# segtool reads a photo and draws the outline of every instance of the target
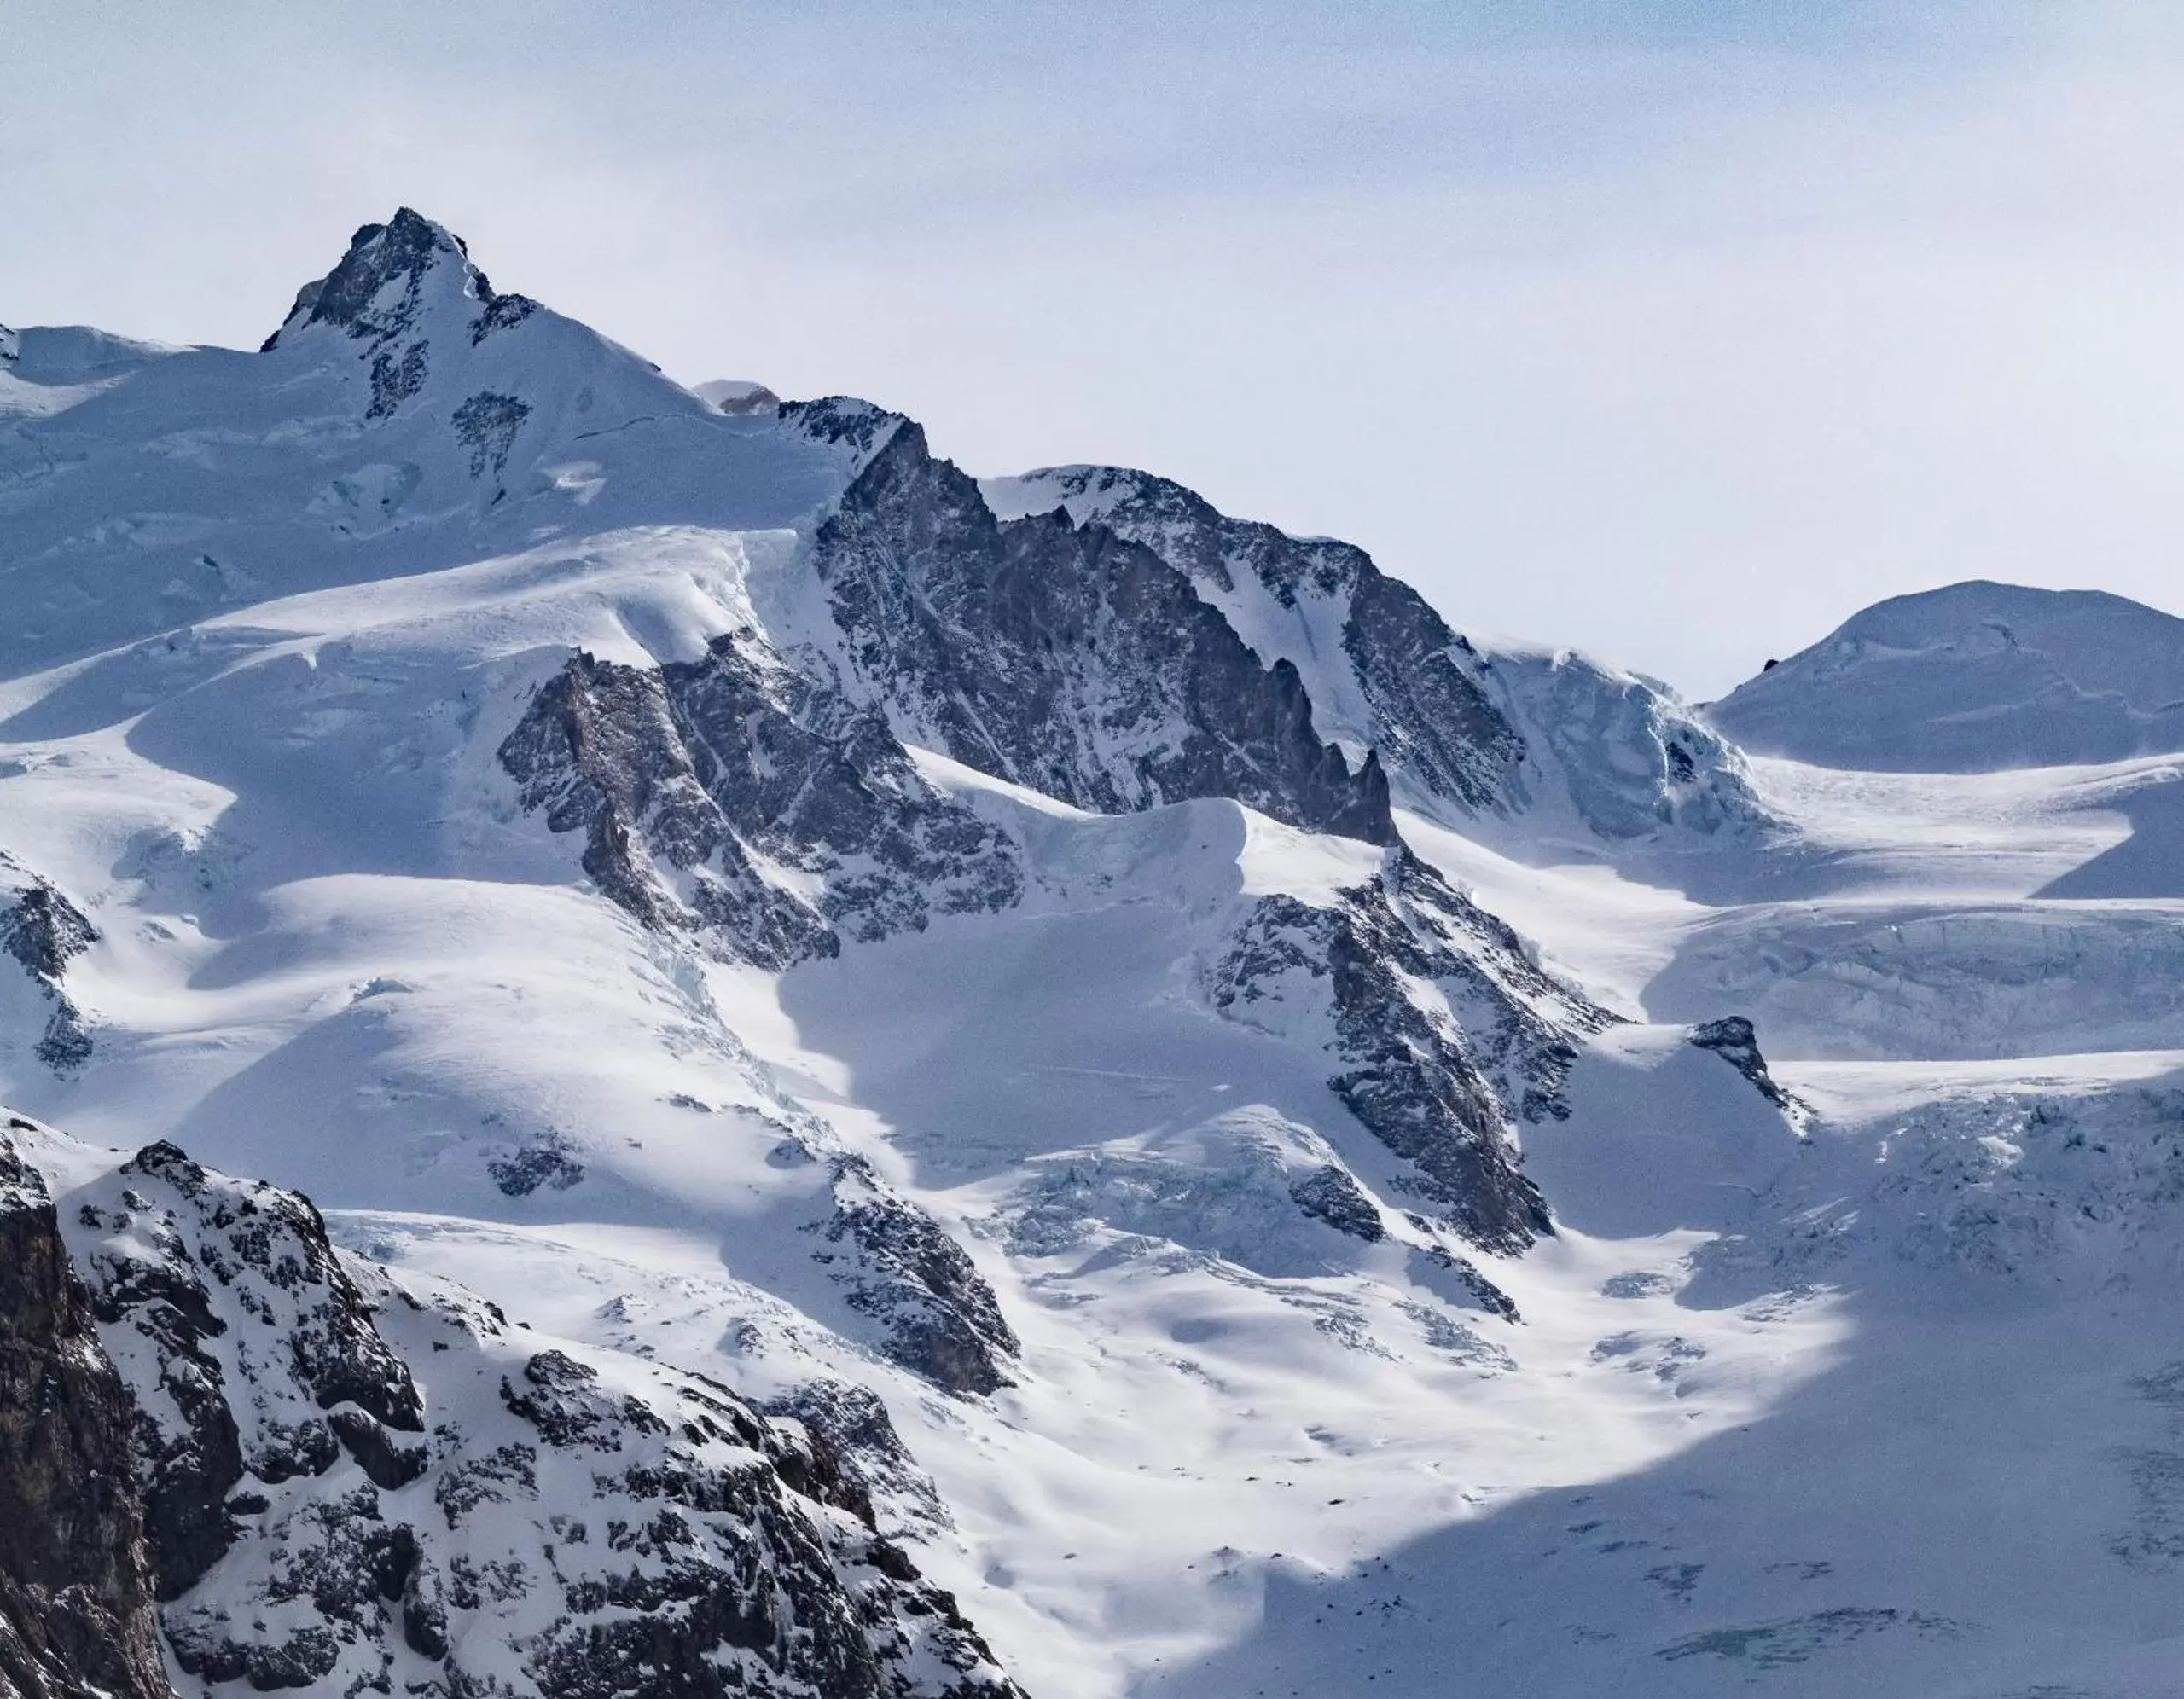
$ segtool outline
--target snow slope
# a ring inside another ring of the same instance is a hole
[[[1976,581],[1884,601],[1858,613],[1824,640],[1749,680],[1707,711],[1712,724],[1749,749],[1830,766],[1896,771],[1982,772],[2015,767],[2094,763],[2184,749],[2184,621],[2121,597],[2093,591],[2053,591]]]
[[[677,1408],[699,1375],[824,1437],[875,1516],[1038,1699],[1250,1694],[2152,1695],[2175,1692],[2184,1469],[2170,1277],[2184,1239],[2177,770],[2158,757],[1975,773],[1866,771],[1742,754],[1646,681],[1553,651],[1471,646],[1354,551],[1232,522],[1139,473],[970,483],[896,415],[844,401],[726,412],[576,324],[491,287],[447,233],[406,214],[370,228],[258,355],[25,330],[0,388],[0,573],[22,615],[0,637],[0,1098],[96,1145],[175,1141],[207,1166],[309,1192],[361,1288],[382,1295],[398,1355],[483,1379],[457,1424],[503,1441],[540,1336],[621,1393]],[[142,1217],[119,1163],[40,1132],[35,1149],[84,1260]],[[204,1648],[268,1600],[272,1549],[240,1546],[229,1586],[172,1611],[167,1634]],[[349,1478],[339,1461],[277,1485],[284,1528]],[[533,1565],[535,1521],[580,1511],[543,1501],[491,1537]],[[388,1649],[406,1680],[448,1680],[427,1652]],[[439,1284],[469,1331],[432,1350]],[[538,1491],[587,1496],[557,1459]]]

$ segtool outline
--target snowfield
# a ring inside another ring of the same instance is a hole
[[[208,1168],[305,1192],[407,1357],[447,1328],[487,1390],[424,1391],[481,1435],[513,1419],[487,1394],[554,1339],[571,1376],[680,1411],[710,1381],[772,1412],[871,1395],[831,1437],[874,1514],[1036,1699],[1364,1695],[2164,1696],[2184,1691],[2184,815],[2147,609],[2074,603],[2055,629],[2131,672],[2057,748],[2076,765],[2027,764],[2047,699],[1954,636],[1858,621],[1713,710],[1715,728],[1801,727],[1810,759],[1745,756],[1654,685],[1577,656],[1469,643],[1415,616],[1343,546],[1259,536],[1136,474],[1076,467],[958,487],[879,409],[682,391],[626,351],[485,281],[433,226],[343,295],[338,270],[257,356],[26,329],[0,375],[0,1099],[55,1128],[28,1147],[67,1222],[125,1216],[117,1154],[169,1139]],[[1083,571],[1082,647],[1112,670],[1039,674],[1037,721],[1002,724],[1040,652],[918,552],[952,525],[1044,583]],[[890,572],[946,670],[875,672],[860,587]],[[1130,613],[1199,583],[1211,614],[1193,668],[1127,646]],[[259,1608],[235,1558],[169,1609],[169,1632]],[[793,1499],[853,1587],[875,1586],[846,1513]],[[858,494],[880,477],[939,479],[909,526]],[[1206,702],[1202,679],[1238,633],[1252,648],[1237,702]],[[1077,736],[1074,798],[1031,782],[1058,726]],[[502,1505],[479,1539],[531,1554],[543,1522]],[[1882,750],[1848,705],[1871,691],[1904,741]],[[753,786],[793,780],[744,813],[732,737],[749,735]],[[1147,787],[1123,812],[1084,805],[1117,773]],[[904,1692],[953,1679],[917,1640]],[[397,1679],[440,1680],[413,1642]]]

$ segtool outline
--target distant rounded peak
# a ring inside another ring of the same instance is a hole
[[[13,362],[20,358],[20,335],[16,331],[3,324],[0,324],[0,360]]]
[[[404,206],[385,223],[366,223],[355,232],[340,261],[326,276],[306,285],[299,293],[287,320],[264,346],[267,351],[279,345],[282,337],[307,326],[327,325],[358,339],[382,339],[406,330],[421,309],[430,278],[444,276],[449,293],[473,300],[485,310],[480,322],[489,329],[526,316],[534,304],[520,296],[498,296],[484,273],[470,261],[466,242],[444,227]]]
[[[2184,619],[2114,593],[1971,580],[1889,599],[1860,611],[1821,641],[1755,675],[1708,711],[1716,725],[1749,748],[1830,766],[1897,771],[1989,771],[2013,768],[2094,763],[2184,749]]]
[[[2082,589],[2058,590],[1984,580],[1970,580],[1882,600],[1856,613],[1821,643],[1792,660],[1840,654],[1843,651],[1896,650],[1928,652],[1938,647],[1966,647],[1979,652],[2042,642],[2049,638],[2097,641],[2103,635],[2142,629],[2171,635],[2184,626],[2175,617],[2113,593]]]
[[[781,397],[766,386],[747,380],[715,379],[691,386],[692,391],[723,414],[741,415],[777,410],[781,404]]]
[[[2058,590],[1984,580],[1969,580],[1877,601],[1853,615],[1819,642],[1763,668],[1732,696],[1761,687],[1774,692],[1799,681],[1825,680],[1884,663],[1965,663],[2021,652],[2053,659],[2071,675],[2097,676],[2128,654],[2173,654],[2184,639],[2184,620],[2123,596],[2097,590]]]

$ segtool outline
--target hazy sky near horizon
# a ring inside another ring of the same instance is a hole
[[[1631,0],[1225,4],[421,3],[0,3],[0,322],[83,322],[165,339],[255,345],[358,225],[407,202],[459,231],[494,280],[588,321],[685,379],[754,377],[787,394],[860,393],[918,416],[938,449],[980,473],[1081,460],[1141,465],[1186,481],[1228,510],[1360,542],[1468,629],[1586,647],[1706,698],[1882,596],[1972,577],[2111,589],[2184,612],[2184,15],[2155,0]]]

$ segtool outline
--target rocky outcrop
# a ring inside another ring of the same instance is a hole
[[[834,1471],[827,1498],[885,1531],[892,1526],[924,1534],[951,1528],[954,1522],[931,1476],[918,1465],[896,1429],[884,1400],[871,1389],[852,1382],[821,1378],[803,1383],[766,1401],[762,1409],[768,1417],[801,1424],[816,1442],[815,1457]],[[784,1470],[784,1478],[800,1491],[809,1490],[793,1471]]]
[[[996,828],[923,779],[880,714],[810,682],[748,632],[717,639],[705,660],[663,668],[664,684],[699,783],[732,826],[770,857],[816,877],[823,889],[817,905],[828,924],[852,941],[869,941],[925,927],[934,915],[997,911],[1017,901],[1023,880],[1015,849]]]
[[[1310,1010],[1321,1011],[1331,1031],[1332,1089],[1363,1126],[1410,1167],[1409,1190],[1473,1244],[1513,1252],[1554,1229],[1544,1201],[1522,1173],[1512,1122],[1566,1115],[1560,1089],[1576,1055],[1574,1037],[1607,1024],[1608,1015],[1538,968],[1506,925],[1478,908],[1418,859],[1396,850],[1377,878],[1321,907],[1285,894],[1262,897],[1203,978],[1215,1009],[1245,1023],[1292,1031]]]
[[[1767,1101],[1786,1112],[1802,1110],[1803,1105],[1774,1079],[1758,1046],[1753,1022],[1743,1016],[1728,1016],[1693,1027],[1688,1041],[1693,1047],[1718,1055],[1749,1080]]]
[[[25,1162],[7,1134],[0,1134],[0,1693],[43,1699],[109,1695],[119,1699],[164,1699],[171,1693],[161,1665],[142,1501],[134,1488],[131,1399],[102,1346],[84,1293],[69,1262],[53,1203],[41,1176]]]
[[[1528,750],[1525,737],[1482,685],[1488,664],[1411,586],[1380,571],[1362,551],[1328,543],[1353,569],[1347,612],[1342,629],[1343,648],[1372,712],[1376,747],[1386,751],[1385,758],[1434,794],[1475,809],[1506,807],[1523,796],[1518,773]]]
[[[700,930],[738,957],[772,968],[839,950],[841,936],[865,941],[925,926],[933,914],[999,909],[1017,900],[1022,880],[1014,850],[997,831],[922,779],[880,714],[854,706],[792,671],[752,633],[720,637],[704,660],[644,670],[578,656],[540,689],[498,753],[526,809],[543,812],[552,830],[584,832],[584,867],[604,894],[654,929]],[[761,862],[810,876],[798,891],[759,871]]]
[[[63,978],[67,963],[98,941],[98,933],[84,914],[49,882],[25,872],[4,855],[0,855],[0,949],[15,959],[37,985],[51,1010],[34,1052],[38,1059],[63,1078],[73,1076],[90,1057],[94,1041],[88,1020],[67,993]]]
[[[1002,1365],[1021,1348],[992,1291],[965,1251],[929,1214],[881,1182],[868,1163],[857,1156],[842,1156],[832,1163],[834,1210],[816,1229],[833,1249],[817,1254],[844,1287],[850,1308],[881,1324],[884,1348],[890,1357],[954,1393],[982,1396],[1010,1383]]]
[[[497,477],[505,472],[514,440],[531,411],[529,404],[515,396],[482,391],[469,396],[454,412],[451,421],[457,439],[468,452],[468,473],[473,480],[484,478],[489,471]]]
[[[763,966],[779,967],[810,954],[833,954],[839,947],[810,903],[762,878],[716,803],[699,783],[659,674],[577,655],[535,693],[521,720],[498,748],[500,764],[517,782],[520,803],[556,832],[583,832],[582,867],[601,892],[650,929],[712,928],[736,955]]]
[[[1330,1163],[1312,1170],[1292,1184],[1289,1194],[1300,1210],[1339,1232],[1367,1243],[1378,1243],[1388,1236],[1378,1209],[1353,1177],[1344,1168]]]
[[[899,735],[981,770],[1099,812],[1123,812],[1194,797],[1229,797],[1293,825],[1385,844],[1394,838],[1385,777],[1370,752],[1358,768],[1316,730],[1313,704],[1293,663],[1263,660],[1176,566],[1107,529],[1079,528],[1054,513],[999,521],[968,476],[931,455],[916,425],[898,420],[816,534],[810,555],[844,640],[834,657],[850,695],[883,705]]]
[[[619,1354],[543,1340],[453,1288],[415,1291],[332,1250],[316,1211],[299,1195],[212,1174],[164,1144],[51,1201],[27,1162],[0,1154],[0,1686],[30,1695],[165,1695],[152,1601],[175,1666],[200,1685],[456,1696],[810,1696],[810,1699],[1020,1699],[973,1629],[874,1527],[869,1488],[833,1449],[828,1430],[869,1440],[873,1413],[816,1389],[793,1421],[770,1421],[719,1384]]]
[[[155,1144],[75,1199],[73,1225],[95,1313],[138,1394],[147,1524],[163,1599],[181,1597],[225,1557],[241,1528],[230,1499],[247,1475],[267,1484],[323,1474],[345,1449],[413,1453],[423,1426],[421,1395],[408,1368],[386,1345],[308,1200],[264,1184],[251,1186],[210,1175],[171,1144]],[[260,1340],[230,1337],[238,1308]],[[276,1384],[252,1371],[266,1356],[282,1365]]]

